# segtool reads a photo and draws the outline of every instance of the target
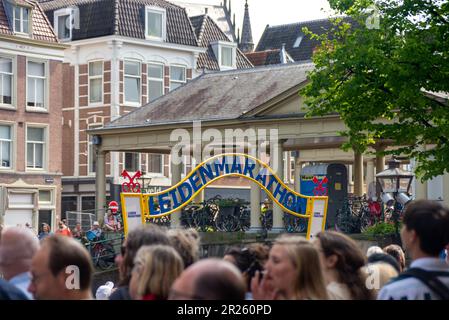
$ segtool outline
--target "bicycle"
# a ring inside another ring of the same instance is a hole
[[[90,251],[92,257],[94,266],[95,266],[102,270],[107,270],[111,268],[115,265],[115,255],[116,257],[115,251],[112,245],[107,243],[102,233],[99,237],[92,231],[86,231],[86,237],[89,242],[86,245],[90,248],[89,253]]]
[[[298,233],[302,233],[306,231],[307,229],[307,222],[306,220],[299,217],[297,217],[288,213],[284,213],[283,219],[284,225],[285,230],[289,233],[293,233],[297,232]]]

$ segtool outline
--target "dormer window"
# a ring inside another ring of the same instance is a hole
[[[54,28],[59,40],[65,41],[70,40],[71,40],[72,36],[72,28],[73,30],[72,21],[72,9],[70,8],[65,8],[57,10],[54,13]]]
[[[17,33],[24,33],[28,34],[29,33],[30,17],[30,9],[25,7],[16,6],[14,9],[14,32]]]
[[[214,53],[221,70],[234,69],[236,68],[236,51],[237,45],[234,43],[219,41],[214,43],[211,43]]]
[[[228,67],[232,68],[233,66],[233,60],[234,51],[232,47],[222,46],[221,47],[221,66],[226,67]]]
[[[166,10],[161,8],[147,6],[145,9],[145,34],[147,39],[154,40],[165,41],[166,37]]]

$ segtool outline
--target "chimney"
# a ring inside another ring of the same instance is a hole
[[[286,50],[285,49],[285,45],[287,44],[283,43],[282,45],[282,49],[280,51],[280,60],[281,64],[286,64],[288,63]]]
[[[205,7],[205,12],[206,16],[208,13],[208,9],[209,8]]]

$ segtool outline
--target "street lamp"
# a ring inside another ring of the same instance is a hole
[[[381,200],[389,207],[393,207],[393,219],[395,224],[396,236],[399,237],[398,223],[399,217],[399,205],[404,206],[411,200],[409,193],[410,188],[414,175],[412,172],[404,170],[400,168],[400,161],[393,158],[388,163],[388,168],[380,173],[376,174],[377,181],[381,188]]]

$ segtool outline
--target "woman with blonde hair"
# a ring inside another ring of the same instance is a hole
[[[304,238],[296,236],[281,236],[275,242],[269,253],[268,261],[265,266],[265,275],[260,282],[260,272],[257,272],[251,283],[252,292],[254,300],[265,299],[293,299],[297,300],[304,299],[328,299],[324,278],[319,258],[318,252],[315,247]]]
[[[166,245],[151,245],[141,247],[137,253],[134,262],[134,266],[131,275],[130,285],[129,289],[130,295],[134,300],[166,300],[169,294],[169,291],[176,278],[180,275],[184,268],[182,259],[176,250],[170,246]]]

